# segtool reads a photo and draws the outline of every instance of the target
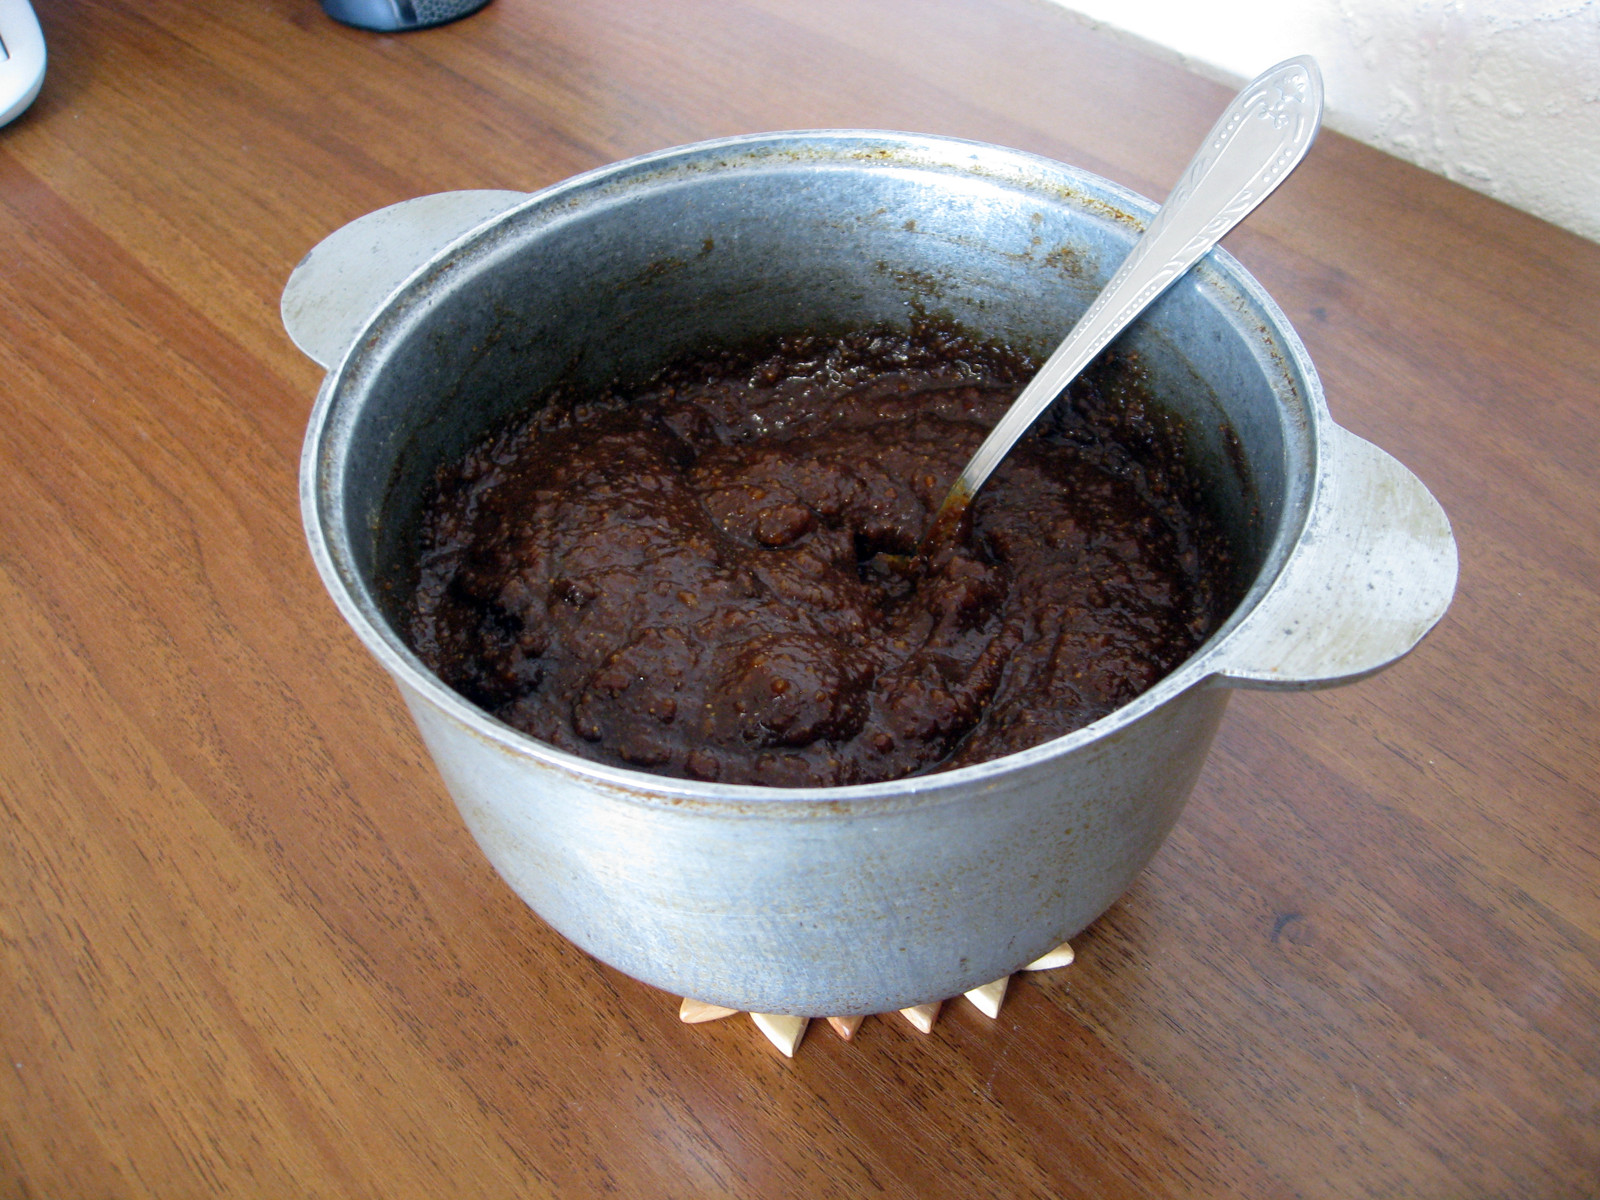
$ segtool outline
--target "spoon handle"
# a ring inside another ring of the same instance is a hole
[[[948,528],[1014,444],[1041,413],[1106,345],[1255,207],[1291,172],[1308,150],[1321,123],[1322,87],[1319,69],[1311,56],[1297,56],[1274,66],[1245,87],[1224,112],[1170,194],[1114,276],[980,446],[953,485],[934,522],[933,530]]]

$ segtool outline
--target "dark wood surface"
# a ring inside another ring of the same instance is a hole
[[[564,944],[500,883],[465,833],[392,689],[326,600],[303,545],[295,496],[298,447],[320,372],[287,341],[276,312],[286,274],[323,234],[366,211],[422,193],[465,187],[533,189],[619,157],[720,134],[818,126],[887,127],[965,136],[1046,153],[1162,197],[1227,94],[1030,0],[499,0],[467,22],[393,38],[336,27],[310,0],[38,0],[51,60],[42,96],[0,141],[0,1197],[23,1197],[1139,1195],[1574,1197],[1600,1192],[1600,602],[1600,247],[1326,132],[1301,171],[1227,243],[1284,306],[1321,368],[1336,419],[1399,456],[1434,490],[1453,520],[1463,564],[1455,607],[1414,655],[1369,682],[1309,695],[1239,693],[1184,818],[1148,872],[1079,942],[1076,966],[1016,981],[998,1022],[953,1004],[929,1037],[897,1018],[869,1021],[851,1046],[816,1027],[790,1062],[742,1019],[681,1027],[675,1002]]]

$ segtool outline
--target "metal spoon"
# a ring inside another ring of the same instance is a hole
[[[926,556],[954,532],[973,497],[1015,443],[1095,356],[1281,183],[1306,154],[1320,126],[1323,84],[1314,58],[1299,55],[1274,66],[1245,87],[1223,113],[1167,199],[1113,277],[994,428],[957,477],[911,561]]]

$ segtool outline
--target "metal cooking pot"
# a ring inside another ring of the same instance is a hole
[[[1282,312],[1228,253],[1212,252],[1125,336],[1147,367],[1155,393],[1187,420],[1193,452],[1242,569],[1243,603],[1194,656],[1147,693],[1093,725],[1024,752],[943,774],[865,786],[801,790],[695,783],[598,765],[549,748],[491,718],[436,680],[396,633],[397,603],[412,571],[421,497],[435,470],[550,385],[637,379],[684,352],[773,332],[908,324],[928,312],[1041,356],[1061,338],[1128,249],[1155,206],[1115,184],[1050,160],[982,144],[906,134],[821,131],[736,138],[675,149],[606,167],[535,194],[467,192],[420,198],[370,215],[331,235],[296,268],[283,297],[284,320],[296,342],[327,369],[305,444],[300,492],[312,555],[341,612],[397,683],[465,821],[500,874],[552,926],[599,959],[664,990],[747,1011],[812,1015],[882,1012],[953,995],[1011,972],[1086,926],[1122,893],[1163,842],[1195,780],[1233,687],[1308,688],[1356,680],[1402,657],[1444,613],[1454,590],[1457,554],[1446,517],[1422,484],[1393,458],[1332,422],[1313,365]]]

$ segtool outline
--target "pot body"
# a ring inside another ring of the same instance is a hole
[[[426,743],[468,827],[499,873],[528,904],[563,935],[607,963],[657,987],[742,1010],[810,1015],[883,1012],[950,996],[1008,974],[1082,929],[1122,894],[1165,839],[1195,781],[1229,694],[1223,689],[1193,689],[1111,736],[1094,740],[1065,762],[1037,758],[982,786],[936,777],[843,802],[819,794],[745,800],[674,794],[652,784],[533,764],[513,746],[485,739],[400,682]]]
[[[397,247],[396,260],[418,268],[336,337],[304,297],[331,294],[314,251],[285,295],[285,316],[302,347],[320,337],[330,367],[307,438],[301,489],[311,550],[340,609],[398,683],[462,816],[501,875],[551,925],[605,962],[664,989],[742,1010],[813,1015],[885,1011],[952,995],[1009,973],[1088,924],[1124,890],[1164,840],[1199,772],[1232,683],[1305,687],[1357,678],[1404,654],[1442,614],[1455,584],[1454,548],[1444,516],[1412,475],[1329,419],[1313,368],[1283,314],[1227,254],[1209,255],[1128,334],[1162,400],[1180,414],[1241,571],[1239,609],[1190,661],[1137,700],[1087,729],[994,762],[894,783],[807,791],[701,784],[599,766],[547,748],[491,719],[440,684],[397,637],[395,599],[408,588],[423,494],[435,471],[548,388],[641,378],[681,353],[776,332],[900,326],[931,314],[1043,356],[1064,334],[1129,247],[1153,206],[1103,179],[1015,151],[914,135],[823,132],[730,139],[618,164],[527,198],[464,201],[466,230],[439,223],[437,254]]]

